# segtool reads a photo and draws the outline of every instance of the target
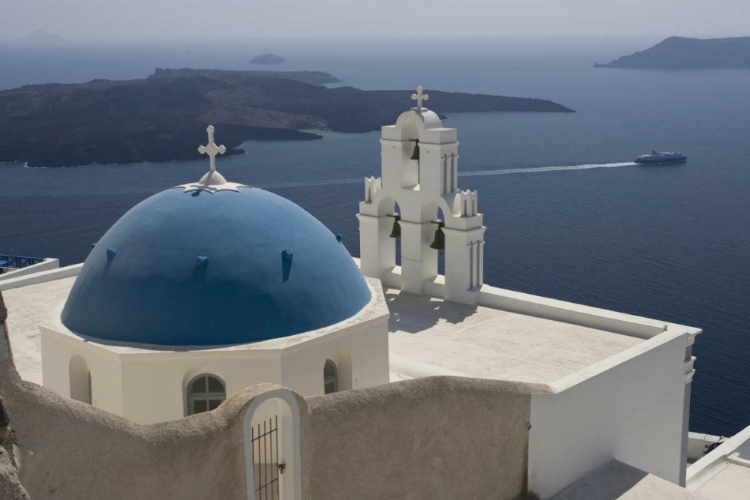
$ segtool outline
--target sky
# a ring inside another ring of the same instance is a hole
[[[473,37],[610,37],[659,38],[673,35],[703,37],[750,36],[750,0],[375,0],[21,0],[0,0],[0,39],[20,38],[38,30],[59,35],[74,41],[231,40],[259,38],[413,37],[428,38]]]

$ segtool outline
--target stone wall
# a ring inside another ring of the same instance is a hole
[[[310,412],[311,437],[310,500],[358,499],[504,499],[525,498],[530,397],[522,387],[508,383],[449,377],[433,377],[395,383],[384,386],[307,398]]]

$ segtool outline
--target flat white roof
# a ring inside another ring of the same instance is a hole
[[[612,461],[590,472],[556,494],[549,500],[705,500],[700,496],[677,485],[616,460]]]
[[[74,276],[36,284],[30,285],[3,291],[3,297],[8,313],[7,323],[9,336],[15,364],[20,376],[25,380],[42,385],[41,362],[41,350],[39,325],[50,317],[53,310],[64,302],[75,280]]]
[[[424,296],[419,297],[401,293],[396,289],[386,289],[386,299],[391,315],[389,322],[390,365],[391,381],[435,375],[449,375],[517,382],[540,385],[540,390],[548,390],[551,384],[598,364],[645,342],[643,338],[591,327],[485,306],[473,307]],[[48,321],[54,310],[63,303],[76,277],[66,277],[3,291],[8,313],[8,327],[16,365],[23,379],[41,384],[41,355],[39,325]]]
[[[641,343],[643,339],[593,328],[481,306],[475,307],[449,302],[434,298],[403,294],[392,288],[385,292],[391,314],[389,342],[392,380],[414,378],[431,375],[451,375],[548,385]]]
[[[689,467],[687,473],[687,489],[696,492],[701,497],[707,500],[745,500],[750,498],[750,426],[726,441],[721,445]]]

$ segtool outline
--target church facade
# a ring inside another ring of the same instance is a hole
[[[84,264],[4,281],[0,286],[8,302],[10,343],[15,348],[20,377],[35,382],[90,411],[117,415],[144,429],[182,428],[211,420],[243,443],[233,447],[228,434],[221,438],[242,477],[224,478],[242,491],[231,498],[331,498],[460,498],[519,498],[530,493],[539,498],[578,498],[557,496],[585,477],[639,470],[666,491],[686,484],[690,395],[693,367],[692,345],[699,329],[501,289],[483,282],[485,226],[476,192],[459,188],[457,129],[443,127],[439,115],[423,106],[428,97],[420,86],[413,98],[417,104],[381,130],[381,176],[364,178],[364,199],[359,205],[360,259],[353,259],[337,236],[297,205],[264,190],[228,182],[216,169],[216,155],[222,153],[209,126],[209,143],[200,150],[210,156],[210,170],[200,181],[171,188],[146,200],[124,215],[96,244]],[[14,304],[23,304],[27,293],[44,298],[55,288],[46,316],[36,324],[13,324]],[[41,331],[40,356],[23,348],[32,331]],[[469,479],[468,491],[458,487]]]

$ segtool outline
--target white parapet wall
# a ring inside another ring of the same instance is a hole
[[[28,275],[59,268],[59,260],[52,258],[45,258],[43,261],[33,265],[19,269],[14,270],[0,274],[0,283],[13,279]]]
[[[0,291],[9,290],[70,277],[78,275],[83,265],[82,263],[60,268],[55,267],[49,270],[40,270],[32,274],[19,275],[15,272],[8,274],[9,278],[0,282]]]
[[[686,337],[689,333],[676,331],[661,335],[590,368],[599,372],[574,374],[575,380],[563,380],[553,385],[554,394],[533,394],[531,404],[531,426],[529,445],[529,490],[543,500],[551,496],[587,473],[613,459],[621,461],[679,485],[685,466],[683,459],[683,445],[684,389],[685,385],[684,364]]]

